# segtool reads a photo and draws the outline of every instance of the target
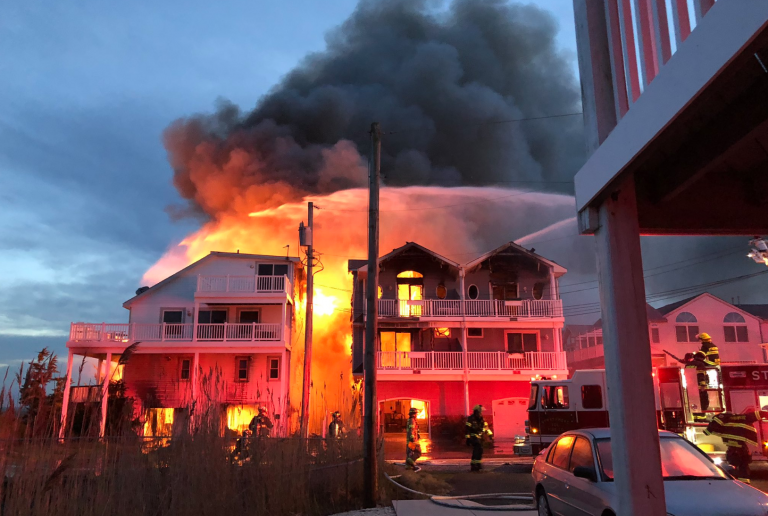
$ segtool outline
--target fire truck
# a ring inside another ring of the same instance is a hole
[[[653,374],[657,424],[659,428],[680,434],[712,456],[725,453],[725,446],[719,437],[705,435],[704,431],[712,417],[722,411],[740,413],[747,410],[768,409],[768,364],[727,365],[700,370],[682,367],[658,367],[653,369]],[[569,430],[609,426],[609,418],[605,371],[601,370],[576,370],[570,379],[533,379],[531,385],[526,432],[534,455],[548,446],[558,435]],[[755,424],[762,447],[750,447],[754,459],[768,459],[768,421]]]

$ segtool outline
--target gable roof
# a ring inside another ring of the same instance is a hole
[[[739,312],[751,317],[763,317],[751,312],[744,307],[749,306],[754,306],[758,307],[763,306],[768,307],[768,305],[734,305],[708,292],[705,292],[700,294],[666,305],[657,309],[662,315],[666,316],[673,312],[702,297],[708,297],[731,307],[734,311]],[[768,318],[768,311],[766,315]]]
[[[268,260],[273,261],[282,260],[297,263],[301,260],[297,257],[288,257],[265,255],[211,251],[209,254],[187,266],[126,301],[122,304],[124,308],[129,308],[137,300],[142,297],[145,297],[148,293],[153,292],[165,285],[185,272],[213,258],[218,256],[230,258],[237,258],[255,260]]]
[[[521,253],[529,256],[554,268],[555,277],[563,276],[568,270],[555,262],[545,258],[526,248],[514,242],[510,241],[496,248],[465,264],[465,269],[471,269],[478,266],[487,259],[509,248],[512,248]]]
[[[356,271],[367,264],[367,259],[349,259],[348,262],[348,272]]]
[[[406,242],[406,244],[398,248],[394,249],[389,253],[380,257],[378,260],[379,264],[409,249],[413,249],[414,248],[433,256],[440,261],[454,268],[458,269],[461,265],[414,242]],[[356,269],[360,272],[367,272],[368,268],[367,263],[361,267]]]

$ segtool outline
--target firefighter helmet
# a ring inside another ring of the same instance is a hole
[[[473,409],[474,412],[481,412],[485,409],[484,408],[482,405],[478,404],[479,405],[475,405]]]
[[[339,418],[341,415],[339,411],[336,411],[331,414],[331,416],[334,418]]]
[[[696,351],[693,355],[694,359],[703,360],[707,359],[706,358],[706,354],[702,351]]]
[[[265,406],[260,406],[258,409],[259,414],[268,412]]]
[[[413,416],[418,414],[419,412],[420,411],[416,408],[410,408],[409,412],[409,416]]]
[[[709,334],[703,332],[703,333],[698,334],[697,337],[700,340],[704,342],[710,342],[711,340],[711,338]]]

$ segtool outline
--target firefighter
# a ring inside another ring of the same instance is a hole
[[[407,425],[406,463],[406,468],[410,468],[415,472],[421,471],[420,467],[415,464],[421,453],[419,442],[420,438],[419,428],[417,420],[418,408],[411,408],[409,411],[409,417]]]
[[[469,416],[466,423],[466,439],[467,445],[472,447],[471,471],[478,472],[482,470],[483,441],[486,434],[491,439],[493,434],[488,425],[485,421],[482,414],[484,409],[483,405],[476,405],[473,410],[473,414]]]
[[[694,369],[698,372],[696,374],[700,397],[700,409],[702,413],[709,408],[709,396],[707,390],[709,386],[709,379],[706,370],[711,367],[707,362],[705,353],[702,351],[697,351],[693,354],[687,353],[685,357],[685,369]]]
[[[328,427],[328,431],[326,437],[327,440],[335,440],[343,438],[344,429],[344,425],[341,416],[340,412],[336,411],[331,414],[332,420]]]
[[[266,407],[261,406],[258,410],[258,415],[253,418],[248,427],[255,437],[262,438],[266,438],[270,437],[271,429],[273,428],[273,424],[268,416]]]
[[[751,444],[757,447],[757,432],[753,424],[758,421],[768,418],[768,412],[755,410],[739,414],[735,414],[728,412],[721,413],[714,417],[704,432],[707,435],[715,435],[721,437],[727,448],[726,453],[726,461],[735,468],[737,478],[746,483],[750,483],[750,475],[749,464],[752,460],[748,445]]]
[[[699,333],[697,336],[701,343],[700,351],[705,354],[705,363],[710,366],[720,367],[720,362],[719,351],[716,345],[713,344],[710,335],[706,333]]]

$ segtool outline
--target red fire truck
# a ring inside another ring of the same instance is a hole
[[[751,365],[722,365],[720,369],[712,367],[699,372],[695,368],[661,367],[653,369],[657,421],[659,428],[679,433],[708,453],[715,455],[726,452],[721,438],[705,435],[704,430],[713,415],[723,411],[738,413],[748,410],[768,409],[768,364]],[[560,434],[568,430],[609,426],[609,418],[605,376],[605,370],[577,370],[569,380],[532,380],[526,431],[534,454],[545,448]],[[758,423],[756,426],[761,443],[768,441],[768,423]],[[753,457],[765,459],[768,455],[768,443],[759,448],[752,447]],[[706,373],[706,388],[703,381],[702,373]]]

